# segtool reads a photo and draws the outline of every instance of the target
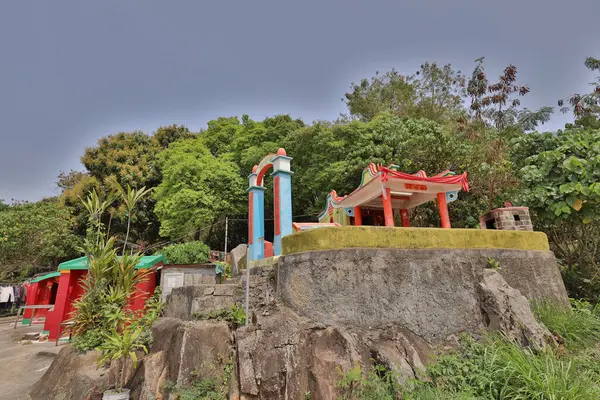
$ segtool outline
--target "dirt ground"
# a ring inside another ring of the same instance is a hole
[[[17,341],[26,333],[41,332],[44,324],[35,324],[30,327],[19,324],[15,330],[13,327],[15,317],[2,317],[0,321],[0,400],[24,400],[29,399],[28,392],[49,367],[55,356],[62,347],[56,347],[54,342],[22,344]]]

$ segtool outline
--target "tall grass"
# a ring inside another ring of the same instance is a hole
[[[563,339],[565,345],[569,350],[576,351],[591,347],[600,341],[600,319],[595,315],[594,310],[589,304],[577,301],[573,301],[573,309],[558,306],[548,301],[542,301],[533,305],[533,310],[539,320],[553,333]]]
[[[399,392],[404,400],[600,400],[600,327],[599,308],[593,308],[589,304],[575,301],[572,310],[546,302],[537,303],[534,308],[537,318],[564,342],[541,349],[535,348],[524,348],[500,334],[489,334],[478,341],[467,335],[461,336],[460,345],[455,350],[443,354],[427,368],[428,381],[412,381],[400,387],[392,373],[376,365],[373,371],[361,372],[360,368],[348,371],[339,382],[342,393],[341,399],[348,400],[360,399],[379,400],[397,399]]]

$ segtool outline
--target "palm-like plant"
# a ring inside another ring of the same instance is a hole
[[[123,248],[123,253],[124,255],[128,241],[130,230],[132,213],[139,201],[145,197],[150,194],[153,188],[149,188],[143,187],[139,189],[134,189],[129,186],[125,189],[113,178],[111,181],[112,186],[114,187],[119,194],[123,203],[125,207],[125,214],[127,218],[127,227],[125,240]]]
[[[137,358],[136,351],[141,350],[147,353],[148,351],[145,345],[139,343],[139,338],[143,331],[143,328],[124,327],[120,332],[114,329],[109,333],[103,333],[104,341],[98,349],[103,353],[97,364],[100,366],[107,362],[116,360],[120,361],[119,366],[119,370],[117,381],[115,386],[117,392],[121,393],[125,382],[125,375],[126,358],[131,358],[133,365],[133,369],[137,368]]]

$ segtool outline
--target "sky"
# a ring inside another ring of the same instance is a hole
[[[246,114],[257,120],[283,113],[308,121],[336,119],[346,108],[340,99],[354,81],[393,68],[404,74],[413,74],[425,60],[451,64],[469,74],[477,58],[484,56],[489,77],[498,76],[507,64],[517,65],[519,83],[530,85],[531,92],[522,103],[526,107],[555,106],[557,100],[576,92],[586,92],[593,77],[582,64],[587,56],[600,57],[600,0],[559,1],[555,0],[506,0],[502,1],[468,0],[298,0],[294,1],[232,0],[209,1],[159,0],[21,0],[0,2],[0,199],[35,201],[58,194],[55,183],[59,171],[82,170],[80,158],[87,146],[93,146],[102,135],[139,129],[151,133],[161,125],[182,124],[197,132],[213,118]],[[556,111],[552,120],[541,130],[557,130],[573,117]]]

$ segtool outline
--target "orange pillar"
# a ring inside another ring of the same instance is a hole
[[[407,209],[402,209],[401,208],[400,213],[402,224],[403,227],[410,227],[410,223],[408,211]]]
[[[362,224],[362,212],[360,207],[359,206],[355,206],[357,207],[354,207],[354,225],[357,226],[361,226]]]
[[[437,195],[438,205],[442,228],[451,228],[450,220],[446,198],[446,193],[438,193]]]
[[[385,222],[385,226],[388,227],[393,227],[394,225],[394,219],[392,205],[391,192],[389,188],[385,188],[385,196],[382,196],[383,200],[384,216]]]

